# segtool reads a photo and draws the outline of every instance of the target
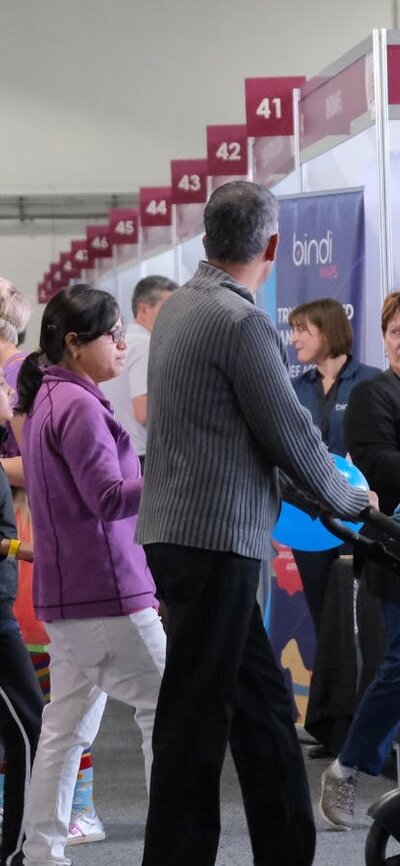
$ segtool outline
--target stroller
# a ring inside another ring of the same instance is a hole
[[[400,577],[400,521],[387,516],[371,508],[364,510],[362,517],[366,524],[374,529],[374,535],[379,534],[379,540],[372,540],[346,526],[338,519],[324,512],[320,505],[308,496],[297,489],[287,477],[282,475],[281,480],[282,495],[287,502],[305,511],[314,518],[319,517],[322,524],[342,541],[351,544],[361,560],[367,558],[391,570],[395,579]],[[400,866],[400,847],[397,848],[397,853],[387,854],[393,847],[393,843],[400,843],[400,745],[396,743],[398,787],[382,796],[369,807],[368,814],[374,821],[368,833],[365,848],[365,861],[367,866]],[[400,699],[399,701],[399,726],[400,724]]]

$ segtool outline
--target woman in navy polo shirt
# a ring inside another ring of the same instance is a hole
[[[301,304],[292,310],[289,317],[289,323],[293,329],[292,342],[297,352],[299,362],[305,366],[305,372],[291,381],[300,401],[311,413],[315,425],[319,427],[323,440],[331,452],[343,456],[347,455],[344,440],[344,416],[350,394],[354,386],[377,375],[380,369],[359,362],[352,357],[353,331],[342,304],[330,297]],[[307,603],[315,628],[318,641],[321,635],[321,626],[324,605],[330,573],[333,563],[344,549],[336,548],[316,552],[292,551],[302,580]],[[326,718],[322,726],[323,732],[318,728],[321,745],[310,752],[310,757],[322,757],[337,753],[346,734],[348,723],[345,719]],[[311,704],[314,681],[312,679],[309,705]]]

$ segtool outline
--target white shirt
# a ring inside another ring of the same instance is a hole
[[[132,398],[147,394],[147,373],[150,338],[150,332],[143,326],[135,322],[128,325],[126,336],[127,347],[125,357],[125,361],[122,371],[118,377],[100,384],[101,389],[114,409],[116,417],[129,434],[136,453],[140,456],[145,455],[147,434],[146,427],[136,421],[133,412]]]

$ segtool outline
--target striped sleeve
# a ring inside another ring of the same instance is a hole
[[[303,489],[314,496],[334,512],[346,518],[354,517],[369,504],[366,492],[349,487],[343,476],[337,471],[326,447],[322,441],[320,432],[313,424],[309,411],[302,407],[293,388],[281,355],[279,337],[265,316],[255,314],[242,320],[240,325],[241,331],[234,380],[234,388],[243,413],[263,450],[268,454],[268,459],[284,471]]]

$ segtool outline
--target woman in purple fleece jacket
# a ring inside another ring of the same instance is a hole
[[[132,542],[141,492],[140,464],[130,445],[129,436],[119,424],[97,384],[118,375],[123,364],[125,344],[118,307],[112,296],[82,284],[60,291],[45,307],[40,335],[41,350],[30,354],[22,366],[19,379],[20,411],[27,414],[23,431],[22,453],[32,516],[35,547],[34,580],[34,603],[38,618],[44,620],[50,637],[51,702],[44,710],[42,731],[33,770],[26,815],[25,865],[70,864],[64,853],[75,780],[82,750],[95,739],[108,694],[135,707],[135,718],[142,732],[147,785],[150,776],[152,727],[165,656],[165,637],[157,611],[153,582],[142,547]]]

